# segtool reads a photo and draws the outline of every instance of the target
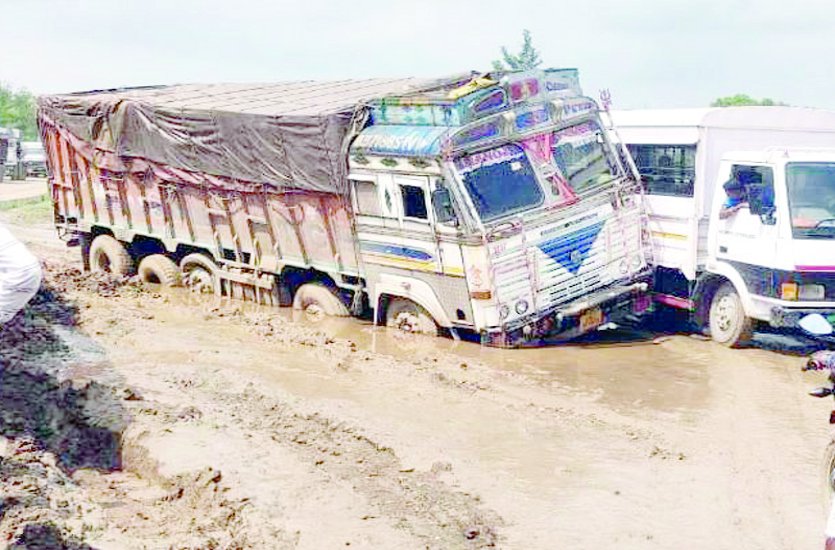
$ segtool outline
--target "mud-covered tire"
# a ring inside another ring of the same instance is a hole
[[[184,256],[179,264],[184,286],[195,292],[220,295],[220,291],[219,278],[217,272],[217,266],[212,259],[201,253],[194,253]]]
[[[350,315],[349,310],[339,297],[329,288],[323,284],[315,283],[305,283],[296,290],[293,300],[293,309],[300,310],[313,314],[322,314],[334,317],[345,317]]]
[[[169,258],[161,254],[154,254],[143,258],[139,264],[137,271],[138,276],[142,282],[154,284],[169,287],[177,287],[182,285],[181,273],[177,265]]]
[[[94,272],[106,272],[118,277],[128,277],[132,275],[134,267],[132,258],[123,244],[112,236],[108,235],[99,235],[92,241],[89,251],[89,260],[90,270]]]
[[[731,283],[727,282],[720,286],[712,297],[709,314],[709,326],[711,338],[720,344],[730,347],[742,347],[752,339],[755,324],[754,320],[746,316],[742,302],[734,287]]]
[[[415,334],[422,334],[426,335],[437,336],[439,332],[438,326],[430,314],[424,308],[410,300],[403,298],[391,298],[388,303],[385,313],[386,326]]]

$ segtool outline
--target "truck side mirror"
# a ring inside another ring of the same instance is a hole
[[[758,184],[750,183],[746,185],[746,189],[750,213],[759,216],[763,225],[773,225],[777,222],[774,216],[775,208],[773,198],[773,191],[771,187],[764,184]]]
[[[436,220],[440,223],[456,222],[456,215],[453,207],[451,195],[448,189],[444,187],[438,187],[431,193],[431,198]]]

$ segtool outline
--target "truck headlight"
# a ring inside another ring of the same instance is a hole
[[[529,305],[527,301],[523,299],[520,299],[515,305],[515,310],[517,314],[521,315],[525,313],[529,308]]]
[[[825,289],[824,285],[818,284],[803,284],[805,285],[800,285],[798,294],[799,300],[818,301],[823,300],[825,296]]]
[[[500,319],[504,320],[505,319],[509,316],[510,310],[509,306],[506,304],[502,304],[504,305],[501,305],[498,312]]]

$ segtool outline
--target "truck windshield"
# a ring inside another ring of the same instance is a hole
[[[786,170],[788,193],[793,232],[794,238],[835,238],[835,163],[789,163]]]
[[[508,144],[483,152],[466,155],[455,160],[454,164],[460,175],[482,221],[487,222],[540,205],[544,199],[544,195],[531,166],[522,148],[516,145]]]
[[[596,123],[586,122],[554,132],[552,148],[554,159],[562,173],[576,193],[580,194],[596,186],[606,184],[612,181],[614,177],[603,143],[602,131]]]

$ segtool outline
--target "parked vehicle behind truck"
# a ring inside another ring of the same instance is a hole
[[[800,317],[818,312],[835,325],[835,112],[789,107],[739,107],[704,109],[615,111],[611,114],[618,134],[634,158],[645,185],[657,269],[654,286],[656,300],[666,305],[692,311],[697,324],[708,326],[713,339],[731,347],[745,343],[760,322],[781,329],[796,329]],[[722,207],[729,199],[725,189],[734,185],[742,190],[742,208],[727,211]]]
[[[205,290],[338,315],[371,313],[374,322],[434,335],[441,329],[474,331],[487,344],[508,346],[576,336],[644,309],[649,270],[640,187],[624,168],[601,126],[597,104],[582,95],[575,70],[547,70],[422,81],[411,79],[253,85],[189,85],[101,91],[39,98],[39,123],[47,154],[57,227],[62,234],[80,241],[90,267],[128,275],[136,266],[142,279],[172,284],[180,281]]]

